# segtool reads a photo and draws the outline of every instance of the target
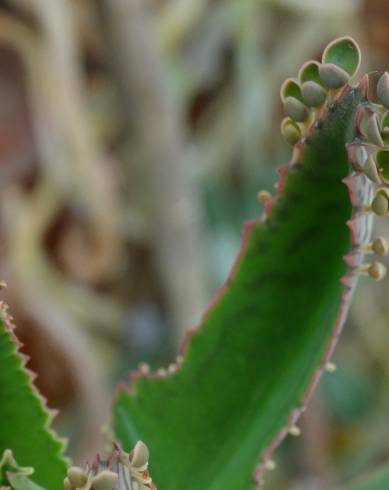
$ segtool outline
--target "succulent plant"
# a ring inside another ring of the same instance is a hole
[[[355,41],[348,36],[331,42],[324,51],[322,62],[310,61],[303,65],[297,77],[286,80],[281,89],[281,97],[287,116],[281,123],[281,133],[293,148],[291,161],[282,168],[274,196],[267,191],[258,192],[258,199],[264,206],[262,217],[245,225],[241,248],[231,274],[208,308],[199,327],[190,330],[177,361],[153,373],[145,363],[131,377],[131,388],[123,384],[118,388],[113,408],[114,449],[105,461],[98,456],[86,469],[66,465],[61,441],[48,429],[49,415],[33,388],[31,379],[17,350],[12,323],[3,304],[0,326],[0,385],[4,402],[0,406],[0,418],[7,421],[0,429],[0,451],[7,451],[0,467],[0,485],[18,490],[36,489],[95,490],[155,489],[148,471],[149,447],[152,472],[158,487],[164,490],[236,490],[263,486],[265,471],[275,467],[271,454],[286,436],[299,436],[298,418],[305,409],[322,374],[336,369],[331,357],[342,328],[358,276],[367,275],[376,280],[384,279],[386,268],[378,259],[389,251],[388,241],[382,237],[371,238],[373,215],[389,215],[389,118],[386,110],[389,106],[389,75],[385,72],[378,80],[375,99],[371,97],[373,78],[366,74],[356,85],[351,82],[360,65],[360,51]],[[386,489],[389,483],[389,471],[385,470],[362,484],[349,489]],[[27,472],[10,461],[10,449],[19,463],[35,469]],[[364,263],[365,255],[374,257]],[[128,454],[123,448],[135,448]]]
[[[293,149],[292,160],[281,169],[275,195],[263,190],[257,196],[266,208],[260,220],[246,224],[241,249],[231,274],[205,314],[201,325],[190,332],[177,362],[166,369],[151,373],[143,366],[138,373],[133,373],[131,387],[119,389],[114,408],[115,436],[126,445],[133,444],[137,437],[144,439],[158,459],[153,465],[153,473],[160,487],[174,489],[182,487],[220,489],[249,488],[253,473],[259,489],[266,470],[275,467],[270,455],[285,436],[301,434],[296,422],[305,408],[322,373],[335,371],[335,366],[330,359],[342,327],[357,278],[364,274],[380,281],[385,275],[385,265],[374,259],[363,264],[365,254],[385,255],[388,246],[385,238],[370,239],[373,214],[386,215],[389,209],[388,193],[383,177],[385,165],[385,110],[381,105],[368,100],[369,76],[354,85],[349,84],[360,66],[360,50],[353,39],[345,37],[330,43],[323,53],[322,64],[312,60],[303,65],[296,78],[286,79],[281,88],[281,97],[287,116],[281,123],[281,132]],[[380,100],[385,103],[387,83],[384,74],[378,89]],[[196,479],[188,481],[187,475],[196,471]],[[175,461],[176,471],[171,471],[171,461]]]

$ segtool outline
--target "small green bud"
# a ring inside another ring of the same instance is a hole
[[[302,97],[301,88],[297,80],[293,78],[289,78],[284,81],[284,82],[281,87],[280,92],[281,100],[283,101],[288,97],[292,97],[297,99],[301,102],[304,102]]]
[[[295,145],[301,138],[301,130],[298,124],[290,118],[288,117],[282,121],[281,126],[281,133],[285,140],[291,145]]]
[[[373,157],[370,155],[367,160],[363,168],[363,173],[373,182],[377,184],[381,184],[381,179],[378,172],[376,164]]]
[[[149,374],[151,370],[149,365],[147,363],[143,362],[138,364],[138,371],[143,375],[147,375]]]
[[[293,425],[289,427],[288,431],[290,435],[297,437],[301,435],[301,430],[298,426],[294,425]]]
[[[361,53],[358,45],[354,39],[348,36],[347,36],[336,39],[327,45],[323,53],[322,59],[322,63],[326,65],[330,64],[334,64],[348,74],[349,79],[350,78],[355,75],[360,65],[361,57]],[[338,87],[330,87],[334,89]]]
[[[379,216],[387,216],[389,213],[389,194],[387,189],[383,188],[382,188],[378,190],[377,190],[371,206],[372,206],[372,210]]]
[[[68,469],[67,474],[69,480],[72,485],[77,488],[84,486],[86,483],[88,478],[85,472],[82,468],[74,466],[73,466]]]
[[[366,134],[369,140],[374,144],[378,146],[384,146],[384,143],[382,138],[379,124],[378,117],[376,113],[373,113],[368,119],[366,125]]]
[[[334,373],[336,371],[337,367],[335,363],[328,361],[324,364],[324,370],[328,372],[329,373]]]
[[[272,200],[272,196],[269,191],[264,190],[262,190],[257,193],[257,200],[262,203],[264,204]]]
[[[93,478],[92,485],[93,490],[114,490],[118,480],[118,475],[111,471],[107,470],[103,470]]]
[[[372,244],[372,248],[373,252],[380,256],[384,256],[388,254],[389,250],[389,245],[387,240],[383,237],[379,237],[374,240]]]
[[[304,100],[308,106],[314,107],[318,107],[322,105],[325,101],[327,96],[327,92],[322,86],[317,83],[313,81],[307,81],[302,84],[301,90]]]
[[[298,79],[301,84],[308,81],[313,81],[321,85],[321,81],[319,73],[319,69],[320,63],[316,61],[312,60],[304,63],[301,67],[298,74]]]
[[[294,121],[301,122],[305,122],[309,118],[310,112],[308,108],[304,103],[304,100],[302,95],[300,86],[297,80],[289,78],[282,84],[280,92],[282,102],[284,103],[284,107],[286,112]]]
[[[385,277],[386,273],[386,269],[385,265],[379,262],[374,262],[372,263],[371,263],[367,270],[369,276],[378,281],[383,279]]]
[[[176,364],[172,363],[171,364],[170,363],[168,367],[167,371],[168,369],[168,374],[172,374],[171,375],[176,373],[178,369],[178,366]]]
[[[387,108],[389,108],[389,75],[387,71],[380,77],[380,78],[377,85],[377,94],[379,99],[383,105]]]
[[[149,451],[147,447],[142,441],[138,441],[135,446],[132,452],[131,457],[131,464],[136,468],[140,468],[147,464],[149,459]]]
[[[64,490],[75,490],[74,486],[71,483],[68,477],[67,476],[64,480]]]
[[[276,463],[272,460],[270,459],[265,462],[265,469],[269,471],[273,471],[276,467]]]
[[[347,84],[350,78],[349,74],[344,70],[338,66],[332,63],[327,63],[329,64],[324,64],[320,65],[319,70],[320,75],[321,79],[325,86],[331,89],[337,89]]]
[[[310,111],[307,106],[294,97],[286,97],[284,101],[284,105],[285,111],[294,121],[299,122],[303,122],[307,121],[310,115]]]

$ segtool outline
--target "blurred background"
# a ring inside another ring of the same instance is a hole
[[[0,0],[0,275],[10,284],[4,295],[9,304],[32,369],[38,373],[37,384],[52,406],[60,409],[55,428],[70,439],[69,453],[80,464],[102,447],[101,425],[107,420],[115,383],[145,359],[153,368],[168,364],[176,354],[187,327],[196,325],[208,300],[225,279],[238,248],[243,220],[259,217],[262,209],[255,196],[260,188],[271,190],[277,176],[276,170],[292,153],[278,133],[282,115],[278,92],[284,77],[294,76],[305,59],[318,58],[326,43],[338,35],[353,35],[360,43],[364,57],[363,70],[389,68],[389,2],[383,0],[12,0]],[[276,453],[278,467],[269,478],[268,490],[329,489],[389,458],[389,375],[388,280],[378,285],[362,281],[335,358],[340,361],[336,376],[325,376],[302,423],[303,438],[288,439]],[[389,227],[378,220],[376,233],[389,236]]]

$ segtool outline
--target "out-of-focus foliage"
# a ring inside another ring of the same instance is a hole
[[[359,483],[357,483],[347,488],[350,490],[381,490],[385,488],[389,485],[389,470],[386,468],[379,470],[374,473]]]

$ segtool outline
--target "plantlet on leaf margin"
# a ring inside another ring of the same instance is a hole
[[[64,481],[64,490],[157,490],[151,479],[148,469],[149,452],[147,447],[142,441],[138,441],[131,453],[126,453],[117,442],[113,444],[114,448],[110,456],[107,461],[103,462],[98,454],[92,465],[87,465],[85,469],[73,466],[68,468],[67,475]]]
[[[345,37],[332,41],[326,48],[322,57],[322,64],[315,61],[308,61],[301,68],[299,74],[300,87],[299,82],[294,79],[289,79],[285,81],[281,89],[281,98],[291,119],[282,121],[281,131],[287,142],[297,144],[297,137],[291,138],[287,128],[295,127],[294,134],[299,134],[299,139],[307,136],[313,126],[317,125],[318,120],[312,120],[313,114],[308,114],[304,120],[312,121],[310,126],[302,125],[300,117],[294,117],[289,109],[291,102],[285,103],[286,98],[295,98],[297,103],[304,99],[308,106],[315,107],[322,107],[322,111],[327,110],[333,95],[329,97],[324,88],[342,90],[356,73],[360,65],[360,50],[356,42],[351,37]],[[383,107],[377,104],[373,104],[366,100],[357,109],[356,126],[359,132],[355,137],[355,141],[348,145],[350,161],[356,173],[364,174],[375,184],[380,184],[370,205],[365,208],[367,212],[371,211],[380,216],[389,216],[389,179],[386,187],[382,187],[385,182],[385,172],[389,172],[389,140],[386,148],[384,140],[388,135],[389,118]],[[366,274],[377,280],[381,280],[386,274],[386,268],[382,263],[374,262],[354,268],[356,273]],[[380,100],[385,107],[389,107],[389,75],[386,71],[380,78],[377,85],[377,93]],[[389,252],[387,242],[383,237],[375,242],[376,246],[370,243],[362,246],[362,251],[368,250],[382,256]],[[318,97],[311,96],[313,86]],[[308,97],[303,97],[304,92],[308,92]],[[367,96],[367,85],[363,88]],[[367,80],[361,83],[367,84]],[[323,106],[327,103],[327,108]],[[323,112],[319,115],[323,117]]]
[[[374,260],[367,264],[362,263],[365,253],[384,256],[389,246],[384,238],[370,239],[373,214],[388,215],[389,199],[385,180],[389,180],[386,149],[388,138],[389,119],[382,105],[368,100],[369,76],[364,76],[358,85],[349,85],[360,65],[360,49],[352,38],[344,37],[330,43],[323,53],[322,64],[312,60],[304,64],[297,77],[286,80],[281,89],[281,96],[287,115],[281,125],[281,132],[294,149],[291,161],[279,170],[280,176],[274,197],[265,191],[257,194],[265,209],[261,219],[246,226],[240,252],[229,277],[207,310],[199,327],[191,330],[182,349],[184,359],[171,370],[132,373],[131,391],[124,385],[119,387],[114,406],[114,430],[116,438],[128,446],[140,438],[146,441],[153,455],[153,474],[160,488],[196,490],[204,487],[210,490],[248,488],[252,474],[260,489],[265,470],[273,468],[272,453],[286,436],[300,434],[296,421],[305,409],[322,374],[336,370],[331,358],[345,319],[353,290],[359,276],[366,274],[378,280],[385,276],[385,266]],[[389,75],[380,80],[377,90],[382,103],[389,105]]]
[[[301,157],[305,142],[320,125],[319,121],[324,119],[337,101],[344,96],[344,90],[349,90],[349,81],[356,73],[360,65],[360,50],[356,42],[351,37],[344,37],[330,43],[324,51],[321,64],[315,61],[308,61],[300,68],[298,80],[288,78],[281,87],[281,97],[285,110],[289,117],[282,121],[281,131],[286,141],[295,147],[294,156],[289,166],[296,164]],[[375,195],[370,205],[363,206],[355,205],[355,215],[365,212],[385,216],[389,216],[389,113],[380,105],[371,103],[367,98],[368,90],[368,78],[364,77],[360,85],[365,95],[356,112],[355,140],[347,145],[350,162],[356,176],[365,175],[374,185],[381,185],[375,191]],[[380,237],[371,242],[363,242],[355,235],[356,225],[351,219],[348,224],[351,229],[355,250],[344,259],[352,269],[351,274],[368,275],[378,281],[386,276],[386,267],[381,263],[376,261],[365,264],[356,265],[356,255],[361,258],[363,253],[376,254],[382,257],[388,253],[389,247],[387,239]],[[266,453],[263,463],[257,469],[256,477],[259,489],[263,481],[263,471],[273,469],[276,464],[268,457],[284,436],[282,431]],[[377,92],[379,99],[385,107],[389,109],[389,75],[386,71],[378,81]],[[350,177],[344,180],[350,191],[352,200],[356,201],[355,194],[355,183],[352,172]],[[331,373],[336,370],[336,365],[328,360],[324,364],[324,370]],[[293,435],[301,432],[292,424],[288,429],[288,433]],[[371,194],[370,186],[365,181],[366,194]],[[343,281],[347,287],[351,283],[346,276]],[[295,421],[302,406],[291,418]],[[384,176],[386,170],[388,178],[386,187],[381,187],[386,184]],[[270,209],[265,209],[265,219]],[[267,191],[259,191],[260,196]],[[303,113],[301,104],[305,104]],[[365,227],[370,230],[370,224]],[[360,130],[364,124],[364,131]]]

